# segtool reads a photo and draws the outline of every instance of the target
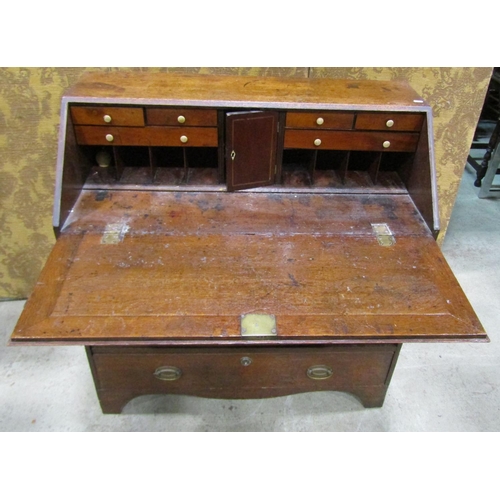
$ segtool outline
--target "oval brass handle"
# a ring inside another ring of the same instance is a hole
[[[112,119],[111,116],[106,114],[106,115],[103,116],[103,118],[104,122],[109,123],[113,120]]]
[[[383,143],[383,147],[385,148],[389,148],[391,144],[390,141],[384,141]]]
[[[187,143],[188,141],[188,137],[184,135],[180,137],[180,141],[183,143]]]
[[[324,365],[316,365],[308,368],[307,373],[308,377],[314,380],[324,380],[329,378],[333,375],[333,371],[331,367]]]
[[[322,141],[320,141],[322,140],[318,138],[314,140],[314,145],[316,146],[320,146]]]
[[[113,142],[114,138],[112,134],[106,134],[106,136],[105,137],[108,142]]]
[[[324,119],[322,117],[318,117],[316,121],[317,125],[323,125],[324,123]]]
[[[163,366],[156,369],[154,373],[155,377],[161,380],[168,381],[174,381],[180,378],[182,374],[182,372],[179,368],[171,366]]]
[[[394,121],[391,119],[389,119],[388,121],[387,119],[386,125],[389,129],[390,128],[394,125]]]
[[[179,123],[183,124],[184,122],[185,124],[186,119],[183,115],[179,115],[177,119]]]

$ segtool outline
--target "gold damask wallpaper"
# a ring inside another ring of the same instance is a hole
[[[60,104],[61,97],[65,89],[73,84],[83,72],[90,70],[121,71],[126,68],[0,68],[0,298],[24,298],[29,294],[55,240],[53,235],[51,223]],[[491,74],[492,68],[133,68],[132,71],[157,72],[182,72],[323,78],[376,79],[384,80],[395,79],[405,80],[432,105],[435,118],[434,131],[442,232],[439,238],[443,238],[452,210],[458,187]]]

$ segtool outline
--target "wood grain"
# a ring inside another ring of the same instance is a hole
[[[12,340],[68,341],[74,343],[89,343],[108,340],[133,342],[200,339],[222,341],[240,339],[240,316],[252,311],[277,315],[278,339],[323,339],[329,343],[362,340],[368,342],[415,340],[486,339],[484,332],[431,235],[421,220],[415,227],[415,212],[409,196],[397,196],[403,208],[399,212],[393,201],[384,205],[383,197],[323,197],[291,194],[277,196],[253,193],[115,193],[100,206],[95,192],[84,197],[77,213],[62,232],[65,249],[56,243],[55,256],[67,253],[70,264],[62,278],[52,277],[60,275],[60,257],[50,257],[47,264],[46,279],[35,288],[38,295],[51,297],[50,314],[36,325],[21,318]],[[102,245],[101,240],[103,225],[119,220],[130,227],[123,241],[115,245]],[[397,242],[393,247],[381,247],[372,233],[371,223],[388,222]],[[32,315],[37,302],[27,304],[26,316]]]
[[[129,99],[137,99],[146,104],[153,104],[161,100],[163,104],[178,106],[193,106],[200,105],[212,107],[228,106],[243,107],[285,107],[290,106],[296,108],[314,106],[318,108],[329,107],[337,105],[341,107],[364,106],[385,109],[402,106],[418,110],[426,107],[419,96],[406,82],[396,81],[362,81],[319,79],[234,76],[124,73],[87,73],[72,87],[65,94],[68,100],[83,99],[123,102]]]

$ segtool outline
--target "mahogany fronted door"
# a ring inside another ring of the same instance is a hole
[[[270,185],[275,182],[276,162],[276,149],[278,118],[278,112],[262,111],[252,111],[248,112],[234,112],[226,114],[226,153],[227,187],[228,191],[240,190]]]

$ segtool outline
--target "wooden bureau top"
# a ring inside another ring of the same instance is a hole
[[[258,107],[301,108],[335,109],[368,107],[375,110],[379,107],[386,110],[392,107],[418,111],[428,111],[428,106],[422,99],[406,82],[394,81],[369,81],[293,78],[173,74],[171,73],[144,73],[128,72],[106,73],[86,73],[76,84],[65,93],[65,99],[70,101],[109,102],[129,102],[148,104],[160,103],[170,105],[175,104],[221,107]]]

